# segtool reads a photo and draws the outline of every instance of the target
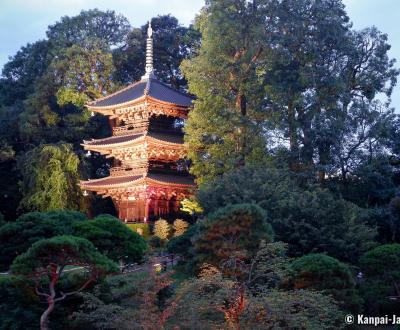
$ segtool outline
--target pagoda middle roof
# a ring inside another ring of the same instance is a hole
[[[141,98],[147,95],[164,102],[187,107],[191,106],[194,98],[188,94],[179,91],[153,78],[146,79],[143,79],[107,96],[98,99],[87,104],[90,107],[100,108],[104,107],[117,106],[121,104],[128,103]]]
[[[153,173],[149,173],[144,177],[141,175],[114,176],[104,177],[106,178],[97,179],[86,181],[81,181],[81,187],[86,188],[90,190],[90,188],[107,187],[114,187],[125,186],[128,184],[135,183],[140,180],[144,180],[149,179],[156,183],[176,185],[194,186],[194,181],[193,177],[189,176],[182,176],[166,174]]]
[[[117,136],[112,136],[107,138],[99,139],[88,141],[84,141],[84,144],[88,146],[105,146],[118,144],[130,142],[144,136],[148,136],[154,139],[171,143],[178,144],[183,144],[183,136],[174,134],[165,134],[156,132],[148,131],[150,132],[145,132],[138,134],[121,135]]]

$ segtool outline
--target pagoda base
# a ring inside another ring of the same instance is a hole
[[[169,200],[165,199],[141,199],[137,200],[122,200],[114,201],[115,206],[118,211],[118,216],[121,221],[127,223],[138,222],[142,222],[146,223],[150,220],[166,217],[170,217],[170,216],[179,212],[179,201],[172,199]]]

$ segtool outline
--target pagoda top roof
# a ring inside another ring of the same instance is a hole
[[[84,146],[96,146],[94,147],[110,146],[118,144],[123,144],[123,145],[138,139],[138,138],[147,136],[156,140],[162,141],[175,144],[183,144],[183,136],[174,134],[167,134],[156,132],[148,131],[150,132],[136,133],[125,135],[112,136],[107,138],[90,140],[88,141],[84,141]]]
[[[149,96],[157,100],[176,105],[187,107],[191,106],[194,98],[190,95],[177,90],[165,84],[154,78],[141,78],[143,79],[126,87],[116,92],[91,102],[86,105],[90,108],[99,108],[116,106],[134,101],[142,98],[146,96]]]
[[[141,175],[114,176],[105,177],[105,178],[84,181],[80,181],[81,188],[89,190],[99,188],[112,188],[125,187],[132,183],[140,182],[145,181],[149,181],[155,183],[171,185],[175,185],[194,186],[194,181],[193,177],[189,176],[182,176],[166,174],[154,173],[148,173],[145,177]]]

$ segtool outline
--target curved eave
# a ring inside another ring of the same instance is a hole
[[[184,146],[184,142],[174,142],[168,141],[161,139],[159,139],[150,135],[147,135],[145,140],[149,142],[149,144],[151,143],[159,145],[162,144],[162,145],[178,147]]]
[[[104,144],[99,144],[95,145],[88,143],[90,144],[84,142],[84,143],[80,145],[83,146],[85,150],[97,150],[117,148],[131,147],[138,144],[143,143],[144,141],[154,145],[154,144],[158,146],[160,145],[176,147],[184,147],[184,142],[180,143],[177,143],[156,138],[152,136],[146,135],[127,141],[118,143]]]
[[[88,148],[97,149],[107,149],[119,147],[127,147],[135,143],[140,142],[144,142],[142,141],[146,139],[144,135],[142,136],[138,136],[137,138],[133,138],[130,140],[116,143],[102,144],[94,144],[86,143],[86,141],[85,140],[83,144],[80,145],[82,146],[87,150]],[[100,141],[98,140],[93,140],[96,141]]]
[[[94,111],[105,112],[115,110],[120,108],[132,106],[145,102],[148,96],[146,95],[145,95],[138,98],[131,100],[127,102],[115,104],[114,105],[102,106],[96,106],[88,104],[84,105],[89,109]]]
[[[108,113],[111,111],[132,106],[138,105],[138,104],[147,102],[162,105],[164,106],[180,108],[183,111],[189,111],[193,108],[193,104],[189,106],[187,105],[172,103],[168,102],[157,99],[148,95],[144,95],[144,96],[131,100],[127,102],[111,105],[105,106],[96,106],[89,103],[85,105],[88,109],[97,112],[104,113]]]
[[[191,183],[177,183],[172,180],[170,181],[161,181],[153,178],[147,177],[146,178],[145,177],[146,181],[147,184],[160,185],[171,187],[171,186],[175,187],[188,188],[193,188],[196,186],[193,180],[193,184]]]
[[[189,109],[193,107],[193,104],[190,105],[184,104],[173,103],[161,100],[153,97],[149,95],[147,97],[150,102],[156,103],[168,106],[172,106],[181,108],[189,110]]]
[[[104,181],[110,181],[110,177],[103,178],[99,179],[95,179],[86,181],[80,181],[79,185],[82,189],[92,191],[108,189],[115,188],[124,188],[129,187],[133,183],[137,184],[138,183],[144,182],[144,177],[140,175],[138,178],[125,181],[127,182],[111,184],[113,183],[105,184],[104,185]],[[116,177],[114,179],[121,179],[124,177]]]
[[[113,183],[105,184],[104,185],[104,181],[110,180],[111,177],[104,178],[85,181],[80,181],[79,185],[81,189],[92,191],[104,190],[111,189],[126,188],[135,184],[145,183],[147,185],[151,185],[172,187],[176,187],[190,189],[194,188],[196,186],[194,182],[192,183],[180,183],[174,182],[173,177],[171,177],[171,180],[165,181],[158,180],[147,176],[145,177],[141,176],[136,179],[125,181],[127,182],[112,184]],[[120,179],[124,177],[114,177],[114,179]]]

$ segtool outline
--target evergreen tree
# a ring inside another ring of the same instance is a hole
[[[190,113],[185,130],[185,139],[189,147],[189,157],[193,163],[191,169],[200,184],[226,171],[249,162],[257,161],[263,158],[265,154],[265,142],[259,122],[264,116],[262,109],[263,92],[262,81],[258,73],[260,60],[265,54],[265,37],[263,26],[267,21],[263,11],[263,4],[255,1],[250,2],[243,0],[216,0],[207,2],[196,22],[196,27],[202,34],[201,45],[197,52],[196,56],[183,62],[181,67],[189,83],[189,91],[197,96],[193,109]]]
[[[201,222],[196,236],[193,239],[193,260],[199,268],[204,262],[218,267],[221,262],[226,260],[233,256],[243,261],[248,262],[255,254],[261,242],[270,242],[273,236],[273,232],[268,220],[266,212],[257,205],[247,204],[237,204],[222,208],[214,213],[207,216],[207,219]]]
[[[13,274],[25,276],[28,280],[33,279],[33,286],[37,295],[44,298],[48,305],[46,309],[42,314],[40,318],[40,329],[45,330],[49,329],[49,316],[53,311],[57,302],[64,300],[66,297],[77,293],[87,288],[89,285],[108,273],[115,272],[117,269],[116,265],[107,258],[98,252],[90,242],[85,239],[72,236],[57,236],[52,238],[39,241],[33,244],[29,250],[16,258],[12,264],[11,271]],[[82,275],[81,282],[75,289],[71,289],[67,281],[62,283],[66,268],[72,266],[79,266],[86,270]]]

